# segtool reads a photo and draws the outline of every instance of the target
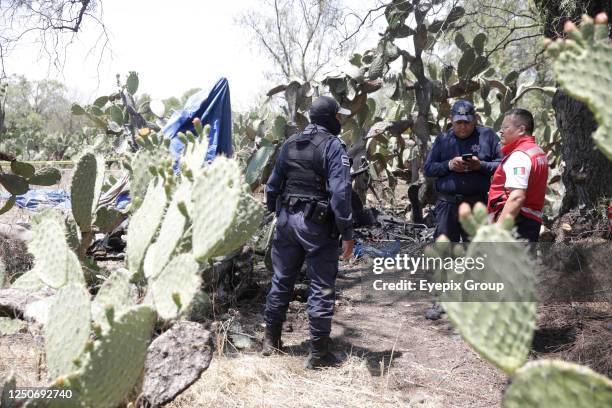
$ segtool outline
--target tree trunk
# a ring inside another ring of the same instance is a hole
[[[564,214],[574,208],[591,208],[597,205],[599,200],[605,197],[612,197],[612,161],[608,160],[594,145],[591,134],[597,129],[597,123],[592,113],[584,104],[573,99],[565,94],[562,90],[558,90],[553,99],[553,107],[556,113],[556,119],[562,142],[562,153],[565,163],[562,179],[566,189],[560,213]]]
[[[561,135],[562,145],[562,154],[566,165],[562,177],[566,190],[560,214],[564,214],[577,207],[582,208],[591,208],[597,205],[603,198],[612,197],[612,164],[595,146],[591,135],[598,127],[593,115],[586,105],[571,98],[559,88],[553,99],[553,105],[556,115],[557,125]],[[576,0],[574,10],[564,9],[562,0],[537,0],[536,3],[545,20],[545,37],[556,38],[563,33],[563,24],[569,19],[578,22],[583,13],[593,16],[603,11],[610,15],[612,8],[612,0]]]

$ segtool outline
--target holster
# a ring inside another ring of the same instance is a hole
[[[308,203],[305,212],[305,218],[317,224],[326,224],[330,219],[330,212],[329,203],[320,201],[313,200]]]

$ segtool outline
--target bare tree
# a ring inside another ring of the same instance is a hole
[[[33,41],[39,44],[41,54],[46,54],[52,65],[59,69],[63,67],[66,56],[66,50],[78,34],[87,23],[94,23],[102,29],[94,48],[102,42],[100,58],[110,42],[105,27],[102,21],[102,8],[98,0],[0,0],[0,77],[4,79],[7,75],[5,71],[5,61],[20,43],[27,41]]]
[[[237,23],[249,28],[253,35],[255,41],[275,64],[275,68],[270,74],[278,79],[285,79],[289,80],[297,77],[304,81],[311,81],[326,67],[335,56],[345,54],[354,47],[355,41],[341,41],[346,38],[346,25],[338,23],[343,19],[346,10],[340,1],[326,0],[262,0],[262,7],[257,10],[251,10],[239,18]]]

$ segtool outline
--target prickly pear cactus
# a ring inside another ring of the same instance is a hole
[[[534,283],[533,270],[524,246],[514,240],[508,231],[495,226],[484,226],[479,229],[464,257],[474,259],[483,258],[485,266],[478,277],[465,272],[462,276],[453,274],[454,281],[474,278],[479,282],[504,282],[504,291],[493,294],[493,299],[477,299],[489,301],[474,301],[468,297],[464,299],[451,298],[442,303],[450,319],[466,341],[486,359],[506,372],[511,373],[523,364],[527,359],[536,323],[536,303],[529,301],[515,301],[521,299],[533,299]]]
[[[150,288],[152,291],[155,306],[160,316],[165,319],[171,319],[176,318],[184,311],[188,309],[200,287],[201,281],[201,277],[198,271],[198,265],[191,254],[181,254],[170,261],[157,278],[153,279]]]
[[[94,224],[100,232],[107,234],[112,232],[114,228],[116,228],[123,218],[123,214],[115,209],[104,207],[102,207],[97,210]]]
[[[126,252],[128,268],[132,274],[138,274],[141,270],[144,257],[147,249],[151,243],[162,221],[167,202],[167,197],[161,181],[152,180],[149,185],[144,201],[139,209],[131,218],[127,236],[127,245]]]
[[[84,284],[84,279],[80,264],[75,253],[71,251],[66,243],[64,227],[62,222],[50,212],[40,213],[38,221],[33,224],[33,237],[28,246],[29,251],[35,258],[35,265],[34,269],[43,283],[54,288],[58,288],[69,282],[74,282]]]
[[[554,360],[542,360],[528,363],[517,371],[510,386],[506,391],[503,401],[503,408],[606,408],[612,406],[612,381],[608,378],[593,371],[585,366]]]
[[[194,182],[194,187],[192,191],[192,199],[194,208],[193,221],[193,251],[199,263],[211,257],[216,247],[220,246],[228,235],[235,220],[242,194],[242,190],[240,170],[236,162],[222,157],[217,157],[212,164],[205,168],[201,175]]]
[[[69,284],[60,289],[50,306],[47,323],[44,329],[45,349],[49,377],[53,379],[63,374],[70,373],[78,369],[80,362],[76,363],[85,349],[85,345],[89,340],[91,326],[90,301],[90,295],[81,284]]]
[[[136,300],[132,293],[131,286],[129,279],[129,271],[125,270],[118,270],[113,272],[101,286],[92,304],[92,315],[93,321],[101,326],[106,331],[110,326],[106,314],[106,308],[112,305],[115,313],[119,313],[124,309],[134,305]]]
[[[0,336],[15,334],[28,326],[23,320],[6,317],[0,317]]]
[[[177,189],[170,204],[162,222],[159,234],[156,242],[149,247],[144,263],[144,273],[147,278],[155,277],[159,274],[169,261],[171,256],[178,245],[183,235],[188,221],[184,214],[179,207],[181,204],[185,210],[186,203],[190,201],[190,193],[192,185],[185,179]]]
[[[593,136],[594,142],[607,157],[612,161],[612,78],[609,74],[612,67],[612,46],[608,40],[608,32],[607,17],[599,15],[596,20],[599,24],[594,24],[592,18],[585,16],[578,30],[572,22],[565,25],[569,40],[558,40],[549,45],[547,49],[548,55],[554,59],[554,69],[557,79],[564,91],[573,97],[587,104],[589,108],[594,114],[599,125]]]
[[[204,135],[204,137],[200,137],[192,142],[186,145],[182,162],[195,174],[197,174],[201,168],[207,155],[208,149],[208,137],[210,133],[210,126],[208,125],[202,130],[201,128],[198,134],[200,135]],[[200,128],[201,126],[196,126],[196,128]]]
[[[263,206],[251,196],[246,185],[244,185],[237,211],[237,212],[225,238],[213,249],[211,255],[212,257],[224,255],[241,247],[256,231],[260,224],[264,214]]]
[[[168,157],[168,152],[163,149],[140,149],[133,159],[130,165],[132,170],[130,180],[130,194],[134,200],[132,206],[133,211],[139,208],[145,197],[150,182],[154,177],[150,170],[152,167],[156,167]]]
[[[43,288],[44,286],[43,282],[40,280],[38,272],[35,265],[34,268],[26,272],[20,276],[15,280],[11,286],[11,288],[18,289],[31,293],[35,292]]]
[[[77,162],[72,176],[71,189],[71,199],[73,216],[82,232],[86,232],[90,231],[94,212],[98,202],[103,184],[104,174],[104,159],[101,157],[89,152],[82,155]]]
[[[53,399],[41,401],[30,401],[27,407],[84,407],[115,408],[122,402],[137,383],[143,369],[148,345],[155,320],[155,312],[151,307],[142,305],[128,309],[122,314],[116,318],[109,331],[98,340],[91,350],[85,352],[83,367],[71,374],[60,376],[48,389],[55,390],[70,389],[73,394],[72,399]]]

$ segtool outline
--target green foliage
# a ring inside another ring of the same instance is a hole
[[[71,190],[72,214],[79,227],[82,232],[90,232],[94,214],[101,192],[104,176],[104,159],[92,153],[84,153],[77,162],[72,175]]]
[[[80,264],[76,255],[71,251],[66,243],[64,225],[58,218],[49,211],[40,215],[38,221],[33,224],[33,238],[28,244],[28,250],[35,258],[35,264],[34,268],[39,279],[45,284],[54,288],[59,288],[68,283],[74,282],[84,284],[84,279]]]
[[[27,327],[27,324],[23,321],[19,319],[15,319],[7,317],[0,317],[0,336],[5,336],[14,334],[22,330]]]
[[[229,233],[237,213],[242,191],[240,180],[240,170],[235,162],[219,157],[210,166],[206,167],[201,175],[195,180],[192,192],[193,205],[197,210],[193,215],[193,250],[197,260],[201,262],[211,257]],[[212,201],[210,197],[216,197]]]
[[[66,400],[35,401],[34,406],[48,406],[53,407],[80,406],[113,408],[119,405],[136,384],[141,375],[146,355],[147,348],[155,320],[155,311],[149,307],[141,305],[128,309],[116,318],[108,331],[83,354],[82,368],[68,375],[59,377],[48,389],[54,390],[70,389],[73,393],[73,398]]]
[[[134,305],[135,301],[129,281],[129,271],[120,269],[115,271],[104,281],[91,305],[92,315],[92,319],[95,323],[100,325],[105,330],[109,329],[110,325],[106,317],[106,308],[113,307],[116,313],[120,313],[125,309]]]
[[[515,242],[509,232],[495,226],[484,226],[479,228],[465,256],[472,259],[483,258],[485,265],[483,271],[478,271],[477,280],[481,282],[503,282],[505,290],[503,294],[495,294],[494,299],[474,299],[479,301],[470,301],[470,294],[465,294],[467,298],[461,299],[443,297],[443,305],[450,319],[455,325],[465,340],[487,360],[510,374],[526,361],[530,348],[536,321],[536,304],[527,300],[533,299],[534,285],[533,269],[525,253],[526,249],[522,244]],[[458,278],[462,281],[476,278],[467,272]],[[524,298],[526,301],[516,301]]]
[[[512,376],[511,384],[504,394],[503,408],[526,407],[608,407],[612,402],[612,381],[583,366],[552,360],[548,360],[525,363],[531,346],[536,320],[536,302],[515,300],[531,299],[535,290],[535,278],[525,243],[518,243],[509,233],[513,222],[505,222],[503,226],[487,225],[486,211],[482,205],[475,205],[473,214],[466,203],[459,207],[459,215],[462,225],[467,232],[474,236],[466,252],[455,247],[443,236],[438,239],[436,247],[428,251],[428,256],[464,256],[468,259],[485,258],[485,266],[478,274],[478,281],[495,282],[503,281],[505,285],[504,292],[496,295],[495,302],[473,301],[468,297],[456,298],[442,302],[450,319],[466,341],[483,357]],[[461,276],[460,279],[469,279],[471,276]]]
[[[608,24],[594,24],[591,18],[585,16],[579,29],[574,29],[568,33],[570,39],[557,41],[548,47],[547,54],[554,59],[554,66],[555,76],[564,90],[573,97],[586,103],[595,116],[599,126],[593,134],[593,139],[598,148],[612,161],[612,109],[610,77],[603,73],[608,73],[612,66],[612,47],[607,40]]]
[[[81,284],[68,284],[61,288],[55,296],[49,309],[47,322],[44,328],[45,352],[47,357],[48,377],[53,379],[65,373],[70,373],[78,368],[77,362],[85,348],[86,344],[89,340],[91,315],[89,294]]]
[[[612,406],[612,381],[608,378],[595,372],[585,366],[554,360],[542,360],[528,363],[517,371],[511,384],[504,395],[502,407],[507,408],[573,408],[578,407],[603,408]]]
[[[148,247],[152,241],[162,221],[163,216],[167,203],[167,199],[163,184],[159,181],[151,180],[142,205],[131,217],[127,238],[126,254],[128,269],[133,273],[140,274],[145,254]]]
[[[155,307],[161,317],[165,319],[172,319],[176,318],[190,306],[194,297],[198,291],[202,280],[201,276],[198,272],[198,265],[192,255],[188,254],[182,254],[172,259],[165,267],[158,276],[153,279],[151,286]]]

